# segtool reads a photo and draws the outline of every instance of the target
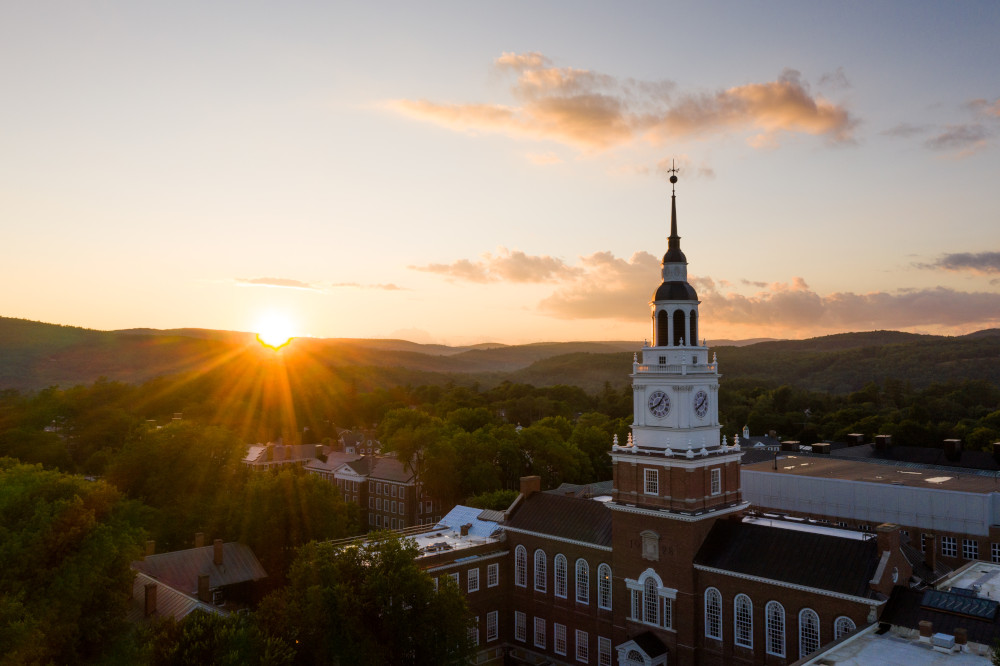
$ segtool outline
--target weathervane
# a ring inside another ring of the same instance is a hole
[[[667,170],[667,173],[670,173],[671,175],[669,179],[672,185],[672,195],[674,194],[675,190],[674,186],[678,180],[676,175],[679,171],[675,165],[675,160],[672,159],[671,168]]]

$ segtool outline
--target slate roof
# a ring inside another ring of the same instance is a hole
[[[142,573],[137,573],[133,581],[131,598],[127,608],[126,619],[134,623],[152,621],[157,619],[169,617],[179,621],[195,610],[199,610],[224,615],[229,613],[210,604],[202,602],[195,597],[184,594],[164,583]],[[147,618],[145,614],[145,586],[149,583],[157,583],[156,600],[156,611]]]
[[[968,641],[991,646],[1000,636],[1000,619],[981,619],[965,615],[931,609],[923,605],[925,594],[933,590],[916,590],[902,586],[895,586],[879,620],[896,626],[918,629],[920,620],[932,621],[934,632],[954,635],[955,628],[963,627],[968,631]]]
[[[564,483],[556,488],[545,491],[546,493],[583,498],[602,496],[611,496],[613,492],[613,479],[589,484],[574,484]]]
[[[307,463],[304,467],[306,471],[331,473],[343,464],[360,459],[357,454],[351,454],[340,452],[332,452],[327,455],[326,461],[315,459]]]
[[[373,466],[369,474],[370,478],[404,483],[412,481],[414,477],[412,470],[402,462],[394,457],[388,457],[380,456],[373,459]]]
[[[601,546],[610,547],[612,542],[612,530],[611,511],[604,503],[589,499],[580,499],[547,493],[535,493],[526,498],[507,521],[506,525],[514,528]]]
[[[146,556],[144,560],[135,561],[131,565],[133,569],[175,588],[179,591],[193,596],[197,595],[198,575],[208,573],[210,587],[214,588],[267,578],[267,574],[250,548],[243,544],[232,542],[223,544],[223,565],[214,565],[214,545]]]
[[[823,534],[745,523],[735,520],[720,520],[715,523],[695,558],[695,564],[752,576],[862,597],[874,596],[868,585],[878,564],[876,539],[858,540]]]

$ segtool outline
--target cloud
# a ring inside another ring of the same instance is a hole
[[[424,266],[409,266],[410,269],[443,275],[455,280],[482,283],[501,281],[521,283],[537,283],[570,278],[579,273],[579,269],[569,267],[560,259],[546,255],[536,256],[528,255],[521,251],[511,251],[502,247],[497,255],[485,253],[481,261],[458,260],[450,264],[431,264]]]
[[[1000,119],[1000,98],[991,102],[985,99],[975,99],[970,101],[967,105],[978,117]]]
[[[537,165],[549,165],[562,163],[564,161],[559,156],[550,152],[548,153],[528,153],[526,156],[529,161]]]
[[[930,264],[916,264],[921,268],[938,268],[951,271],[967,271],[978,274],[989,274],[1000,273],[1000,252],[992,252],[970,253],[952,253],[946,254]]]
[[[236,283],[242,286],[256,286],[299,289],[319,291],[319,288],[308,283],[297,280],[284,278],[262,277],[260,278],[235,278]]]
[[[956,151],[963,155],[971,154],[985,147],[988,139],[992,136],[992,131],[977,122],[968,124],[948,125],[944,131],[926,140],[923,145],[931,150],[949,152]]]
[[[655,143],[686,136],[747,132],[757,132],[756,142],[775,143],[780,131],[825,136],[832,141],[850,141],[856,121],[845,108],[810,93],[797,70],[787,70],[775,81],[738,86],[711,93],[677,93],[675,84],[669,80],[645,81],[622,79],[588,70],[553,66],[551,60],[539,53],[504,53],[493,62],[497,74],[515,77],[511,91],[516,105],[480,103],[440,103],[427,100],[396,100],[386,103],[390,109],[416,119],[465,132],[496,132],[539,140],[552,140],[586,150],[604,150],[640,139]]]
[[[931,126],[923,125],[919,126],[906,123],[900,123],[879,133],[882,135],[898,138],[908,138],[931,131]]]
[[[392,283],[378,284],[364,284],[353,282],[332,283],[330,287],[337,288],[349,288],[370,289],[390,291],[408,290],[407,288],[401,287]]]
[[[832,72],[824,73],[819,79],[819,86],[837,90],[848,89],[852,87],[844,72],[843,67],[839,67]]]
[[[948,329],[993,326],[1000,322],[1000,294],[985,292],[964,292],[942,287],[864,293],[842,292],[824,295],[816,292],[799,276],[788,282],[763,283],[743,279],[740,283],[760,288],[757,292],[749,295],[732,291],[724,281],[717,282],[709,277],[691,277],[690,281],[699,294],[702,320],[716,326],[729,326],[773,332],[781,335],[826,333],[846,330],[895,329]],[[608,252],[599,252],[580,259],[581,274],[574,280],[560,286],[538,304],[539,312],[561,319],[613,319],[638,323],[648,321],[649,311],[645,306],[658,285],[659,263],[657,258],[645,252],[636,253],[627,261]]]

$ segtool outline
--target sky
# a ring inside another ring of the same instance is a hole
[[[1000,325],[1000,4],[993,2],[620,2],[367,2],[38,2],[0,5],[0,315],[104,330],[187,327],[251,331],[283,317],[296,334],[317,337],[399,338],[452,345],[582,340],[640,340],[650,335],[649,306],[669,232],[669,165],[678,165],[677,217],[690,278],[701,299],[701,332],[711,339],[793,338],[878,329],[957,335]]]

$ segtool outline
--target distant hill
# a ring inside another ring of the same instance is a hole
[[[598,392],[607,383],[616,389],[626,386],[633,353],[642,345],[639,341],[539,343],[523,345],[482,344],[466,346],[424,345],[403,340],[331,339],[297,338],[285,353],[299,355],[298,367],[311,362],[359,382],[358,389],[409,383],[478,382],[486,387],[506,380],[539,385],[567,384]],[[891,376],[919,388],[939,379],[983,378],[1000,385],[1000,328],[955,337],[920,335],[890,331],[837,334],[805,340],[709,341],[719,358],[724,380],[740,379],[835,392],[848,392]],[[100,377],[133,383],[168,375],[200,373],[229,364],[248,351],[259,352],[253,333],[197,329],[101,331],[0,317],[0,389],[35,390],[53,385],[89,384]]]

